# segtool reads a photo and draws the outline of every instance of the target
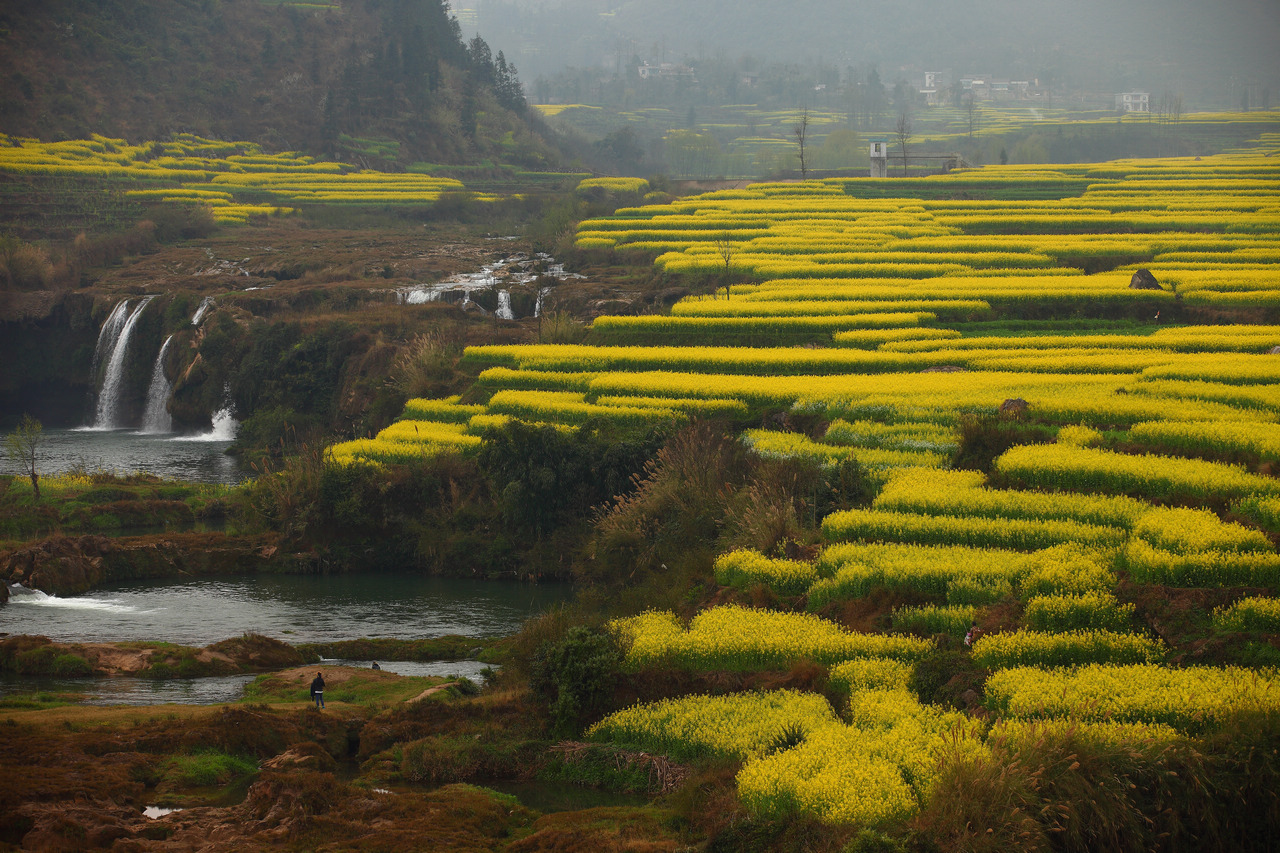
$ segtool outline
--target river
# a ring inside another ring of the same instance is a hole
[[[164,641],[199,647],[253,631],[294,644],[368,638],[428,638],[452,634],[479,637],[514,633],[525,619],[571,597],[571,586],[381,574],[336,575],[259,575],[201,579],[184,582],[154,581],[107,586],[79,596],[59,597],[11,586],[11,601],[0,608],[0,633],[35,634],[66,642]],[[92,702],[102,704],[203,703],[235,700],[251,677],[239,676],[217,679],[187,679],[158,683],[136,678],[84,679],[0,679],[0,696],[36,690],[90,694]],[[406,675],[463,675],[476,678],[484,665],[476,661],[421,663],[382,662],[384,669]],[[364,667],[372,662],[352,661]]]

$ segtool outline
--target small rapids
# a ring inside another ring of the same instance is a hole
[[[455,275],[442,281],[405,286],[396,290],[397,303],[415,305],[444,301],[480,307],[473,297],[482,292],[495,291],[497,300],[494,314],[500,319],[513,320],[519,318],[513,307],[511,289],[532,284],[540,279],[551,278],[561,282],[574,279],[585,279],[581,274],[567,272],[563,264],[555,263],[554,258],[544,253],[529,255],[520,253],[483,266],[478,272]],[[540,316],[544,296],[549,288],[543,287],[538,289],[532,316]]]
[[[125,604],[119,599],[101,599],[73,597],[68,598],[52,595],[17,584],[9,584],[10,597],[8,602],[10,606],[47,608],[68,611],[98,611],[104,613],[138,613],[139,608]]]

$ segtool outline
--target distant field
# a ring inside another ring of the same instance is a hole
[[[1159,152],[1218,151],[1274,129],[1280,120],[1276,112],[1224,113],[1187,113],[1174,116],[1155,113],[1122,115],[1106,110],[1083,111],[1064,105],[1014,101],[978,101],[972,113],[965,107],[942,105],[914,108],[909,112],[908,154],[964,152],[975,163],[1067,161],[1095,159],[1133,150]],[[794,130],[802,115],[800,109],[768,109],[754,104],[702,105],[692,114],[663,107],[617,109],[585,104],[550,104],[536,106],[550,122],[595,140],[628,128],[644,139],[660,139],[668,173],[680,178],[750,178],[799,173],[800,166]],[[806,155],[808,170],[867,170],[869,141],[878,140],[890,144],[890,171],[895,175],[901,166],[896,110],[887,109],[869,124],[854,125],[848,112],[829,108],[809,108]]]
[[[129,145],[125,140],[94,136],[87,140],[43,142],[0,135],[0,173],[22,178],[44,177],[93,180],[123,191],[125,198],[142,202],[209,206],[215,220],[227,224],[245,223],[250,217],[289,215],[305,205],[381,207],[431,206],[445,193],[464,194],[473,201],[494,201],[498,196],[469,190],[459,179],[429,174],[439,167],[418,163],[407,172],[391,173],[358,168],[349,164],[319,160],[293,152],[267,154],[255,143],[217,141],[180,133],[171,140]],[[395,158],[386,141],[345,138],[345,147],[353,152]],[[527,184],[575,182],[583,176],[553,173],[527,173]],[[513,173],[508,183],[521,184],[522,173]]]

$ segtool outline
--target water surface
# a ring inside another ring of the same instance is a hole
[[[372,638],[420,639],[453,634],[479,637],[514,633],[525,619],[570,596],[571,589],[566,585],[423,577],[404,574],[345,574],[337,575],[257,575],[200,579],[177,583],[167,580],[111,585],[77,596],[59,597],[11,586],[11,601],[0,608],[0,633],[39,634],[64,642],[164,641],[199,647],[252,632],[295,643]]]
[[[20,677],[9,674],[0,674],[0,697],[37,693],[74,694],[86,697],[79,704],[103,706],[110,705],[144,706],[166,704],[192,704],[205,705],[238,702],[244,697],[244,688],[256,678],[255,674],[180,679],[154,680],[131,676],[64,678],[40,677]],[[378,662],[384,671],[406,676],[461,676],[479,683],[483,681],[482,671],[489,665],[473,660],[410,662]],[[316,668],[338,665],[368,668],[372,661],[329,660],[325,659]]]
[[[144,433],[137,430],[63,429],[45,428],[39,451],[38,471],[46,477],[80,468],[90,473],[101,471],[123,474],[143,472],[171,479],[211,483],[237,483],[247,478],[250,473],[239,459],[224,454],[235,435],[224,430],[189,436],[159,433]],[[0,454],[0,474],[22,474],[18,463]]]
[[[60,597],[12,586],[10,603],[0,606],[0,634],[38,634],[63,642],[164,641],[199,647],[254,631],[293,644],[371,638],[422,639],[452,634],[479,638],[514,633],[524,620],[569,597],[572,591],[568,585],[419,577],[410,575],[372,574],[368,575],[262,575],[194,580],[187,582],[158,581],[113,585],[78,596]],[[39,692],[86,694],[86,705],[212,704],[238,701],[253,675],[155,681],[131,676],[100,678],[24,678],[0,674],[0,696]],[[463,676],[480,682],[486,664],[476,660],[417,662],[379,660],[382,670],[406,676]],[[371,666],[372,660],[324,660],[321,665]]]

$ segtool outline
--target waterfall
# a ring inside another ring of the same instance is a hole
[[[498,305],[495,313],[499,319],[508,320],[515,320],[511,305],[511,293],[507,290],[500,290],[498,293]]]
[[[170,335],[165,340],[160,349],[155,362],[148,390],[141,431],[145,433],[172,433],[172,420],[165,406],[171,390],[171,384],[166,376],[164,366],[165,356],[174,335]]]
[[[118,303],[114,308],[103,325],[98,338],[92,360],[90,377],[96,382],[104,359],[110,359],[110,352],[118,342],[119,332],[127,317],[128,298]]]
[[[191,320],[191,325],[198,326],[203,317],[212,305],[213,297],[207,296],[202,299]]]
[[[231,408],[229,406],[214,413],[212,417],[212,427],[209,432],[188,436],[184,436],[173,440],[194,441],[206,441],[210,442],[231,441],[235,439],[239,424],[234,418]]]
[[[100,336],[99,345],[103,343],[104,339],[110,339],[109,348],[103,352],[107,357],[104,377],[98,396],[93,429],[107,430],[120,428],[119,421],[125,360],[131,335],[144,309],[154,297],[148,296],[143,298],[122,323],[116,323],[116,313],[122,313],[118,307],[110,316]],[[112,327],[109,334],[108,327]]]

